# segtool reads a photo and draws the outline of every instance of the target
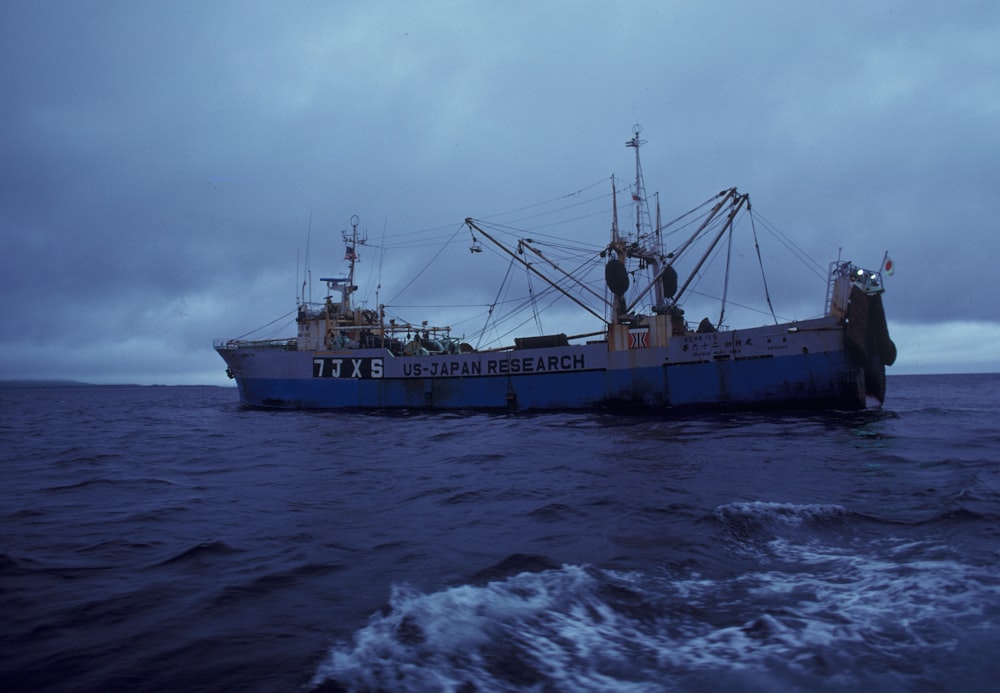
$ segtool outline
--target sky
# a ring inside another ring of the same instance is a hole
[[[673,218],[732,185],[751,195],[753,208],[823,267],[838,256],[877,269],[887,251],[896,266],[883,300],[899,357],[889,374],[1000,371],[1000,312],[994,268],[1000,246],[995,210],[1000,173],[1000,3],[971,1],[714,2],[710,0],[333,2],[0,0],[0,379],[59,378],[98,383],[227,384],[223,362],[212,349],[213,339],[239,337],[267,325],[294,335],[289,315],[306,277],[314,299],[323,294],[318,277],[344,273],[342,232],[356,214],[370,245],[359,248],[366,300],[392,301],[408,317],[417,305],[489,304],[506,269],[486,270],[461,223],[552,200],[634,176],[633,152],[624,146],[636,122],[643,126],[642,165],[648,194],[658,190],[664,218]],[[769,291],[781,314],[822,307],[826,283],[799,266],[781,263]],[[607,242],[610,219],[593,215],[565,233],[599,244]],[[559,331],[555,307],[543,319]],[[452,237],[462,252],[442,251]]]

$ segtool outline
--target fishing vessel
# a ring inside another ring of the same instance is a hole
[[[321,303],[298,299],[296,335],[278,339],[218,339],[214,345],[237,384],[241,402],[252,407],[288,409],[473,409],[523,411],[579,409],[660,412],[696,407],[861,409],[880,406],[885,397],[885,368],[895,362],[896,350],[888,332],[883,304],[883,271],[890,271],[887,253],[877,271],[838,259],[827,268],[825,306],[820,316],[797,320],[771,319],[768,324],[735,328],[724,323],[725,290],[718,320],[689,321],[683,306],[695,279],[732,236],[736,218],[750,212],[750,197],[730,187],[702,206],[701,215],[662,225],[657,197],[655,221],[650,213],[640,161],[641,129],[637,125],[625,146],[634,149],[636,176],[628,190],[635,228],[620,229],[617,181],[612,177],[611,238],[595,250],[586,269],[567,270],[530,237],[508,242],[489,223],[471,218],[464,220],[472,238],[472,257],[481,253],[483,242],[588,314],[597,329],[573,335],[562,332],[516,336],[507,344],[484,348],[457,334],[449,327],[388,317],[385,304],[372,309],[354,303],[359,220],[353,216],[350,231],[344,231],[346,274],[322,279],[327,294]],[[675,239],[677,225],[692,232],[668,250],[665,239]],[[604,267],[595,283],[594,266]]]

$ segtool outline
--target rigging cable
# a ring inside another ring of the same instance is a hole
[[[753,216],[760,220],[764,226],[772,235],[794,255],[809,269],[821,279],[826,281],[827,277],[825,269],[805,251],[801,248],[790,238],[781,231],[771,222],[761,214],[754,212]]]
[[[544,333],[541,323],[531,276],[530,266],[526,265],[525,270],[527,281],[528,296],[530,303],[534,320],[540,335]]]
[[[379,252],[378,281],[376,291],[376,303],[378,303],[378,295],[381,290],[382,270],[386,252],[385,242],[385,238],[387,226],[387,213],[384,219],[383,232]],[[381,305],[377,306],[381,317]]]
[[[725,269],[719,321],[716,327],[718,330],[722,328],[728,294],[731,265],[731,255],[734,232],[734,225],[730,225],[728,233],[727,244],[727,253]]]
[[[437,252],[413,278],[398,292],[387,304],[392,304],[397,298],[405,293],[409,288],[434,262],[454,239],[466,224],[462,223],[451,236],[441,247]]]
[[[489,307],[487,312],[486,321],[479,335],[479,339],[476,346],[477,351],[480,348],[482,341],[489,329],[490,321],[493,320],[493,310],[500,301],[501,295],[504,291],[513,268],[515,260],[513,257],[509,264],[505,275],[498,290],[497,296]],[[494,329],[496,329],[496,324],[494,320]]]
[[[240,340],[250,335],[265,329],[281,320],[283,320],[296,313],[298,309],[298,307],[264,325],[258,327],[244,334],[234,338],[234,340]]]
[[[750,202],[748,198],[748,215],[751,222],[751,226],[754,237],[754,242],[762,277],[765,293],[765,297],[773,320],[777,326],[778,320],[775,314],[769,293],[766,277],[763,266],[760,248],[754,220],[754,215],[750,206]]]
[[[561,195],[551,199],[531,204],[510,210],[489,215],[481,218],[484,219],[493,219],[549,204],[565,199],[576,196],[599,185],[603,185],[606,181],[603,179],[594,183],[579,189],[577,191]]]

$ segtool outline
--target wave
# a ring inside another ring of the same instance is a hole
[[[266,600],[274,596],[296,588],[300,583],[344,570],[346,565],[335,563],[305,563],[289,569],[264,574],[240,583],[225,586],[210,600],[209,609],[221,609],[220,613],[225,613],[225,609],[235,605],[245,608],[248,602]]]
[[[188,548],[153,565],[155,567],[192,561],[201,561],[215,557],[231,555],[242,551],[232,547],[221,541],[213,541],[209,542],[202,542]]]
[[[842,506],[835,504],[803,504],[754,501],[750,502],[734,502],[717,507],[709,520],[720,524],[728,536],[748,546],[768,541],[774,538],[804,531],[814,533],[844,524],[856,517]]]
[[[138,485],[183,487],[183,485],[166,479],[149,477],[139,478],[124,478],[94,477],[70,484],[59,485],[49,487],[43,490],[51,492],[71,491],[85,488],[107,486],[127,486]]]
[[[756,501],[735,502],[719,506],[715,511],[715,517],[725,522],[750,520],[772,524],[799,525],[805,523],[821,524],[841,521],[850,514],[843,506],[835,504],[802,504]]]
[[[736,575],[708,576],[692,572],[622,572],[578,565],[551,566],[545,557],[513,556],[469,583],[426,594],[405,585],[394,585],[388,606],[376,614],[349,640],[334,645],[310,681],[313,690],[635,691],[648,692],[690,688],[799,689],[804,681],[812,688],[820,677],[833,689],[880,686],[901,689],[947,683],[959,648],[1000,645],[1000,580],[988,567],[967,565],[953,559],[944,548],[918,544],[875,546],[869,555],[815,543],[804,545],[780,539],[773,541],[775,553],[789,560],[782,569],[762,567]],[[797,510],[782,508],[764,511],[779,518],[840,516],[836,508]]]
[[[21,567],[19,562],[14,558],[6,553],[0,552],[0,575],[7,574],[11,574]]]

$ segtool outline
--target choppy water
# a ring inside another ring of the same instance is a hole
[[[666,419],[578,414],[523,416],[472,414],[396,415],[260,412],[240,408],[234,390],[215,388],[85,388],[0,390],[0,456],[4,481],[0,504],[0,684],[6,690],[516,691],[827,690],[996,690],[1000,674],[1000,376],[890,376],[887,407],[863,414],[723,414]]]

